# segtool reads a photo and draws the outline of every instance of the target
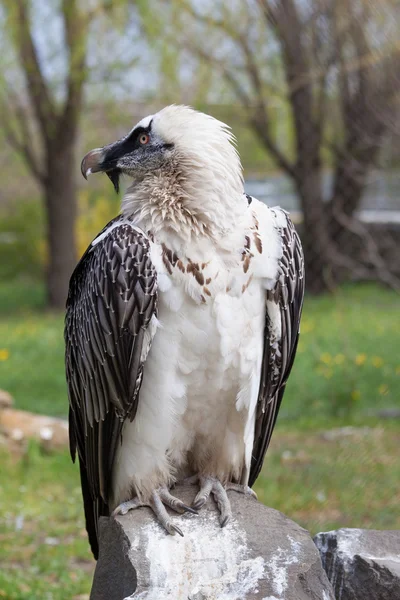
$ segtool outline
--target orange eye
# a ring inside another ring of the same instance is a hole
[[[142,134],[139,139],[140,144],[144,145],[148,144],[150,140],[150,136],[146,134]]]

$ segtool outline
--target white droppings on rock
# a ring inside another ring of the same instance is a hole
[[[139,577],[137,593],[130,597],[139,600],[196,600],[200,599],[215,600],[243,600],[247,594],[257,591],[259,581],[264,577],[266,565],[262,557],[251,557],[247,543],[245,531],[234,520],[221,530],[216,514],[209,513],[204,518],[186,517],[190,524],[185,530],[185,537],[171,536],[166,534],[157,523],[150,523],[138,532],[134,545],[145,548],[150,572],[146,579],[146,590],[142,585]],[[135,552],[131,555],[133,564]]]
[[[347,556],[352,559],[354,555],[355,550],[358,546],[359,540],[363,530],[354,528],[352,529],[347,529],[343,528],[341,531],[343,534],[337,537],[337,551]],[[328,532],[332,534],[334,532]]]
[[[275,553],[270,559],[266,568],[266,575],[272,582],[274,592],[278,594],[279,598],[284,598],[284,594],[288,587],[288,566],[299,562],[298,555],[301,549],[301,544],[288,535],[287,537],[290,543],[291,549],[291,553],[278,547]]]

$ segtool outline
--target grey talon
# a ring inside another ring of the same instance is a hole
[[[230,517],[229,516],[228,514],[221,522],[221,524],[220,522],[221,528],[222,528],[226,526],[228,522]]]
[[[173,524],[171,524],[171,527],[174,531],[174,533],[172,533],[173,536],[175,532],[175,531],[182,537],[184,537],[184,535],[180,528]]]
[[[196,510],[196,509],[183,504],[182,507],[186,513],[187,512],[188,512],[192,514],[198,515],[198,510]]]

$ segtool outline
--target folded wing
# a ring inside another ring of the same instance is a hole
[[[121,429],[126,418],[133,420],[136,414],[144,362],[151,344],[154,320],[157,310],[157,275],[150,258],[150,244],[144,233],[121,216],[110,222],[88,248],[71,277],[65,322],[66,370],[70,405],[69,422],[71,455],[74,461],[77,452],[79,458],[86,523],[92,550],[96,558],[98,553],[97,524],[99,516],[109,514],[108,506],[113,463],[117,446],[121,441]]]
[[[249,485],[253,485],[261,470],[265,454],[269,444],[287,382],[293,363],[296,352],[299,333],[299,327],[304,294],[304,258],[300,240],[290,219],[286,216],[286,226],[281,228],[280,233],[282,237],[283,253],[279,263],[279,270],[278,279],[273,289],[267,292],[266,315],[263,359],[255,427],[255,433],[250,474]],[[270,209],[277,211],[281,209]]]

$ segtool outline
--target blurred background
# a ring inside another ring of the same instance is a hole
[[[87,599],[94,564],[89,553],[82,513],[78,469],[71,464],[63,437],[54,440],[56,428],[20,410],[64,419],[68,413],[63,361],[63,311],[69,277],[80,255],[105,223],[118,213],[120,202],[106,176],[85,182],[80,176],[79,161],[88,150],[113,141],[128,132],[139,119],[170,103],[187,103],[228,123],[237,137],[248,193],[291,212],[306,250],[307,291],[299,350],[262,475],[255,486],[261,501],[278,509],[314,533],[339,527],[398,528],[400,499],[398,450],[400,439],[399,291],[400,287],[400,5],[398,0],[63,0],[0,0],[0,465],[0,599]]]

